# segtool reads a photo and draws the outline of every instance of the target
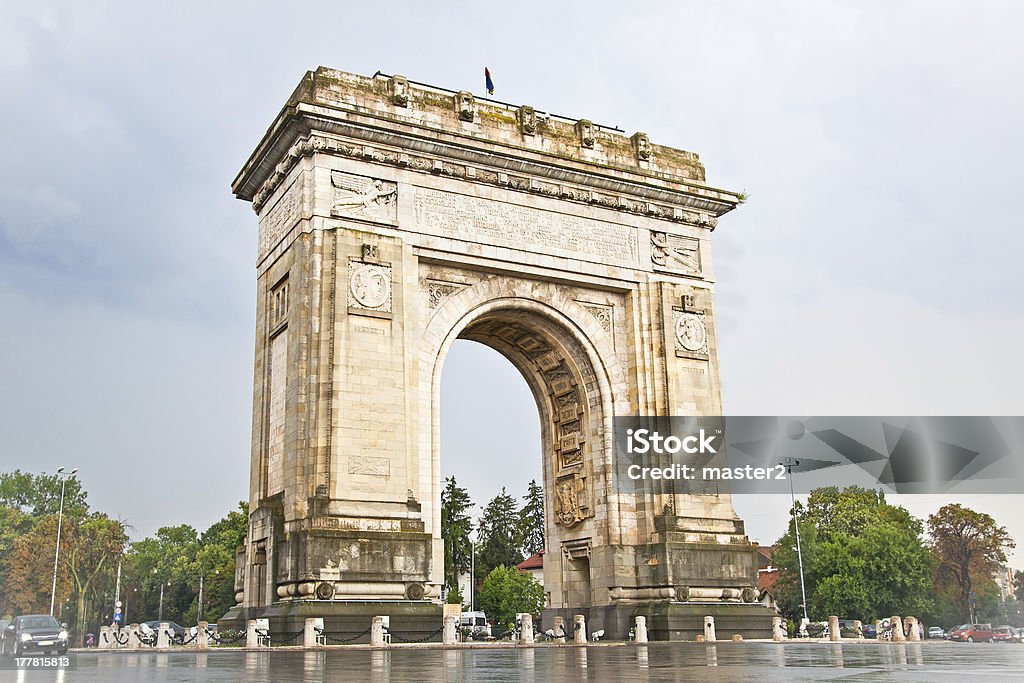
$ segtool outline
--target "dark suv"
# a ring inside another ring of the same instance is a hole
[[[27,652],[51,652],[64,655],[68,649],[68,634],[65,626],[50,615],[23,615],[15,618],[4,629],[0,637],[0,654],[7,654],[17,657]]]

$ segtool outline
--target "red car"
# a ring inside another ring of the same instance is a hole
[[[1021,642],[1016,629],[1009,626],[1000,626],[993,630],[993,642]]]
[[[985,642],[992,642],[994,634],[991,624],[965,624],[954,629],[950,636],[950,640],[962,642],[974,642],[978,641]]]

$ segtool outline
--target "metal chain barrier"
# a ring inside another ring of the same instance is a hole
[[[243,631],[230,631],[230,630],[223,633],[218,633],[211,636],[211,638],[217,645],[230,645],[241,641],[246,638],[246,633]]]
[[[421,638],[413,639],[406,639],[393,632],[389,631],[392,638],[405,643],[421,643],[429,640],[440,634],[443,630],[443,626]]]
[[[369,634],[372,628],[367,628],[366,630],[351,637],[345,638],[341,638],[333,637],[330,632],[325,631],[321,633],[326,640],[335,644],[343,644],[350,643],[360,638]]]
[[[282,645],[294,642],[300,637],[304,635],[304,631],[300,631],[290,636],[275,640],[271,640],[271,644]]]
[[[185,646],[190,644],[196,641],[198,636],[198,631],[187,639],[182,639],[180,645]]]

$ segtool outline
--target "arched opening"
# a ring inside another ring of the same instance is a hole
[[[441,476],[446,488],[449,478],[453,478],[459,488],[465,490],[474,506],[462,513],[472,520],[477,551],[482,551],[479,524],[489,503],[504,491],[514,499],[516,514],[526,505],[530,482],[543,486],[541,424],[535,396],[519,370],[505,357],[486,345],[467,340],[456,340],[446,358],[442,372],[441,393]],[[456,582],[466,605],[474,603],[470,585],[472,568],[478,585],[484,580],[490,564],[499,563],[497,558],[484,556],[453,580],[448,565],[451,549],[446,547],[446,582],[450,587]],[[517,553],[499,561],[507,566],[519,563],[533,552],[519,539]],[[499,538],[522,530],[517,516],[495,531]],[[456,556],[465,562],[469,548],[462,546]],[[495,538],[489,545],[500,552],[504,544]],[[497,504],[494,509],[501,510],[508,507]],[[446,543],[453,542],[449,530]]]
[[[609,398],[608,385],[595,370],[594,355],[586,347],[579,331],[564,314],[534,301],[492,300],[466,312],[450,327],[440,347],[435,368],[434,419],[440,412],[440,380],[447,357],[456,340],[476,341],[500,353],[525,378],[540,420],[540,464],[546,509],[544,583],[551,608],[588,607],[597,602],[591,564],[592,549],[608,544],[607,529],[593,522],[608,515],[607,483],[609,451],[606,404]],[[444,458],[439,437],[435,441],[435,458]],[[500,438],[499,434],[480,446],[486,448]],[[440,526],[439,510],[435,518]]]

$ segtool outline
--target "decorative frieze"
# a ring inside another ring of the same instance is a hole
[[[717,219],[703,211],[684,208],[679,206],[632,199],[626,196],[596,191],[575,185],[549,182],[526,176],[518,176],[460,163],[396,152],[367,145],[348,144],[335,139],[312,136],[296,143],[253,198],[253,207],[257,214],[300,158],[319,152],[326,152],[433,174],[475,181],[479,183],[507,187],[519,191],[550,196],[639,215],[649,216],[663,220],[687,224],[711,230],[717,226]],[[697,199],[698,204],[710,203]]]

